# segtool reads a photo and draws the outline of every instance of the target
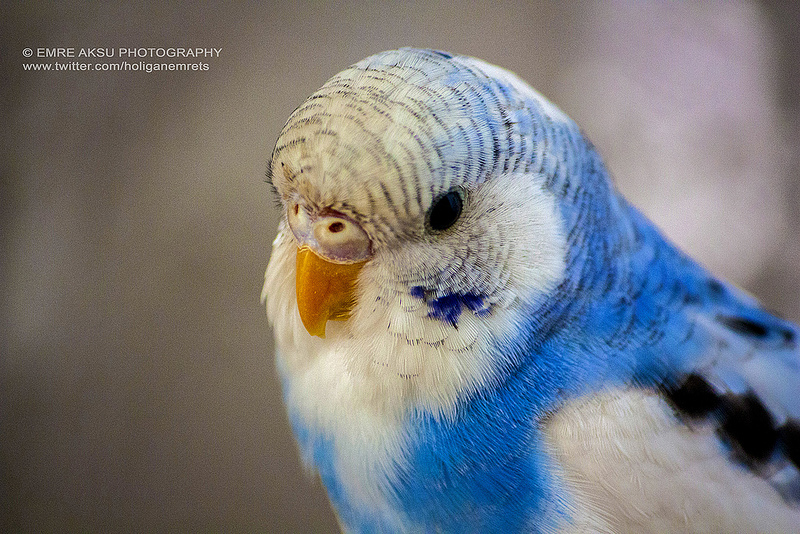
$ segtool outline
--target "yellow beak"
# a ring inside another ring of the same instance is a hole
[[[305,247],[298,247],[296,265],[296,294],[299,313],[304,326],[309,334],[324,338],[327,320],[347,320],[355,303],[355,290],[358,274],[366,261],[347,264],[334,263],[319,256],[312,249]]]

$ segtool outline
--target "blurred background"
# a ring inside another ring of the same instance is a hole
[[[577,120],[605,157],[620,188],[674,240],[713,270],[753,293],[782,315],[800,322],[800,39],[800,7],[789,2],[545,2],[399,3],[369,3],[92,3],[5,2],[0,9],[2,128],[0,367],[0,530],[40,532],[199,531],[333,531],[337,526],[319,482],[301,468],[284,411],[274,368],[271,333],[258,298],[278,215],[263,176],[267,160],[288,114],[333,74],[372,53],[402,46],[430,47],[476,56],[515,71]],[[24,47],[154,47],[221,47],[203,72],[33,72],[24,70]]]

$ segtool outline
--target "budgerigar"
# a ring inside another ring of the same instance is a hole
[[[267,172],[284,212],[267,270],[263,296],[276,341],[277,362],[291,423],[305,461],[319,472],[344,532],[800,532],[800,328],[765,311],[754,298],[713,276],[671,244],[615,188],[597,152],[572,120],[513,74],[480,60],[431,50],[403,49],[376,54],[337,74],[293,112],[278,138]]]

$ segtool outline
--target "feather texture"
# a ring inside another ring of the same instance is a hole
[[[340,214],[359,225],[369,237],[371,256],[358,277],[355,303],[348,320],[328,323],[325,340],[309,336],[299,320],[294,285],[297,239],[283,222],[275,241],[262,295],[275,333],[287,407],[305,460],[319,471],[345,530],[430,532],[707,531],[747,525],[758,531],[799,532],[800,353],[797,326],[770,315],[751,297],[712,276],[662,237],[656,228],[616,191],[597,152],[570,118],[513,74],[476,59],[428,50],[404,49],[374,55],[336,75],[291,114],[272,153],[269,174],[284,207],[302,205],[312,212]],[[452,224],[430,224],[431,207],[447,194],[458,196],[460,210]]]

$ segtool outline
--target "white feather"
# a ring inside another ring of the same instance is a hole
[[[565,483],[575,498],[577,524],[582,525],[606,522],[612,533],[714,532],[800,533],[800,509],[788,507],[771,485],[748,469],[733,463],[711,427],[689,427],[681,423],[657,393],[644,390],[609,391],[569,403],[552,416],[544,427],[551,451],[563,470]]]

